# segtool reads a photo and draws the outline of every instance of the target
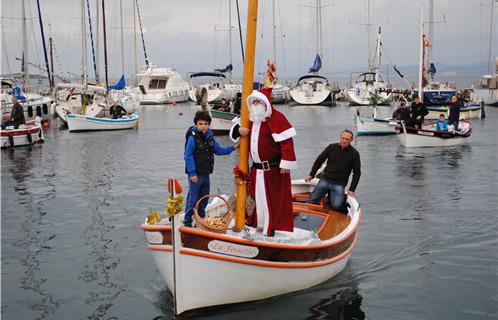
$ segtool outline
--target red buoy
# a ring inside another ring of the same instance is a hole
[[[179,112],[178,114],[179,116],[183,116],[183,112]]]
[[[48,130],[49,128],[49,122],[48,121],[43,123],[43,128],[44,130]]]

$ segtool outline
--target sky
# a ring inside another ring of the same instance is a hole
[[[184,76],[189,72],[206,71],[224,67],[232,61],[235,77],[242,77],[243,67],[235,0],[149,0],[138,0],[148,58],[160,67],[172,67]],[[428,21],[428,0],[370,0],[371,14],[371,28],[367,26],[367,11],[369,0],[321,0],[322,38],[322,74],[332,77],[366,69],[368,65],[368,39],[371,38],[370,55],[374,54],[376,31],[380,26],[383,48],[382,67],[386,70],[394,64],[401,68],[418,65],[418,47],[421,7],[425,8],[424,21]],[[255,77],[266,70],[266,59],[273,58],[273,14],[275,14],[276,28],[275,36],[277,73],[281,78],[291,78],[306,74],[318,50],[316,40],[316,0],[275,0],[275,11],[270,0],[260,0],[258,10],[258,30],[257,35]],[[441,73],[454,73],[460,66],[473,66],[477,75],[487,72],[491,14],[491,0],[434,0],[434,17],[433,58]],[[46,38],[52,36],[55,49],[55,69],[57,73],[81,75],[81,0],[40,0]],[[120,0],[105,0],[108,47],[109,74],[111,79],[117,79],[123,71],[122,60],[126,77],[130,78],[135,73],[133,14],[134,0],[121,0],[123,11],[123,28],[120,27]],[[1,27],[2,31],[1,60],[2,73],[20,72],[20,62],[14,59],[22,56],[21,0],[1,0]],[[36,0],[26,0],[29,60],[36,64],[44,64]],[[96,0],[89,0],[95,41],[100,40],[100,73],[103,74],[103,44],[102,22],[96,33]],[[248,0],[239,0],[243,39],[245,39]],[[89,77],[94,78],[90,39],[88,34],[87,60]],[[144,68],[144,54],[139,34],[137,48],[139,70]],[[494,37],[498,39],[498,2],[495,2],[494,22]],[[494,39],[492,50],[492,67],[497,53],[498,40]],[[229,32],[229,3],[231,3],[231,32]],[[121,29],[124,35],[123,50],[121,50]],[[232,46],[230,51],[230,34]]]

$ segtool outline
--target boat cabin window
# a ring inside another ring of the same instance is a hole
[[[151,79],[149,83],[149,89],[165,89],[166,87],[167,79]]]
[[[482,78],[481,81],[481,87],[485,89],[487,89],[489,86],[489,80],[491,79],[486,78]]]

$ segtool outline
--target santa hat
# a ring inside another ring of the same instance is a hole
[[[265,103],[266,107],[265,116],[266,118],[270,117],[272,113],[271,96],[272,89],[270,88],[263,88],[259,90],[255,90],[248,96],[247,100],[248,106],[252,105],[253,101],[257,99],[258,99]]]

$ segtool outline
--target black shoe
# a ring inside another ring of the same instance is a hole
[[[275,231],[273,230],[269,233],[268,233],[267,237],[274,237],[275,233]]]
[[[184,222],[184,226],[187,227],[192,227],[192,222]]]

